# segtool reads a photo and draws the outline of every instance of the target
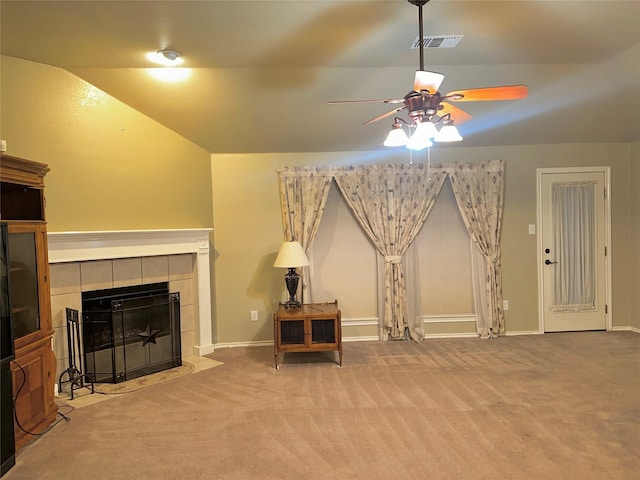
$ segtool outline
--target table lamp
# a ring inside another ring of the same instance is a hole
[[[302,267],[310,265],[310,263],[301,244],[297,241],[286,241],[283,242],[273,265],[274,267],[283,268],[288,268],[288,273],[284,276],[287,290],[289,294],[289,300],[284,303],[284,308],[300,308],[301,302],[297,301],[296,296],[300,276],[296,271],[296,267]]]

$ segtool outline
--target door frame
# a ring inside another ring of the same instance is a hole
[[[543,174],[598,173],[604,173],[605,194],[606,194],[604,207],[605,223],[604,241],[606,250],[605,263],[605,300],[606,304],[605,317],[605,331],[612,331],[612,314],[613,310],[611,284],[611,260],[612,256],[611,239],[611,183],[610,166],[603,166],[589,167],[578,167],[536,168],[536,191],[537,197],[536,210],[537,252],[538,300],[539,333],[544,335],[544,293],[543,276],[544,272],[543,263],[542,219],[543,214],[542,203],[542,178]]]

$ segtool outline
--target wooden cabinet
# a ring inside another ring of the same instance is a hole
[[[15,409],[19,424],[15,423],[15,437],[17,450],[35,437],[25,432],[40,433],[56,418],[57,406],[54,400],[55,368],[56,363],[51,344],[53,330],[51,314],[47,238],[44,203],[44,177],[49,170],[47,165],[2,154],[0,161],[0,220],[8,225],[9,284],[10,308],[13,326],[15,357],[11,364],[12,383]]]
[[[274,316],[274,354],[275,368],[278,368],[279,352],[308,352],[337,350],[339,354],[339,365],[342,366],[341,314],[337,300],[332,303],[324,303],[304,304],[299,308],[286,308],[282,303]]]

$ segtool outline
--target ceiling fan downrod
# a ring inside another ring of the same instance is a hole
[[[430,0],[408,0],[408,2],[418,7],[419,13],[419,38],[420,44],[419,53],[420,61],[419,70],[424,72],[424,49],[423,45],[424,41],[423,26],[423,6]]]

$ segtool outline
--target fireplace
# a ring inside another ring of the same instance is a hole
[[[180,293],[170,293],[168,282],[155,283],[82,292],[82,332],[84,359],[86,374],[97,383],[117,383],[175,367],[181,366],[180,312]]]

